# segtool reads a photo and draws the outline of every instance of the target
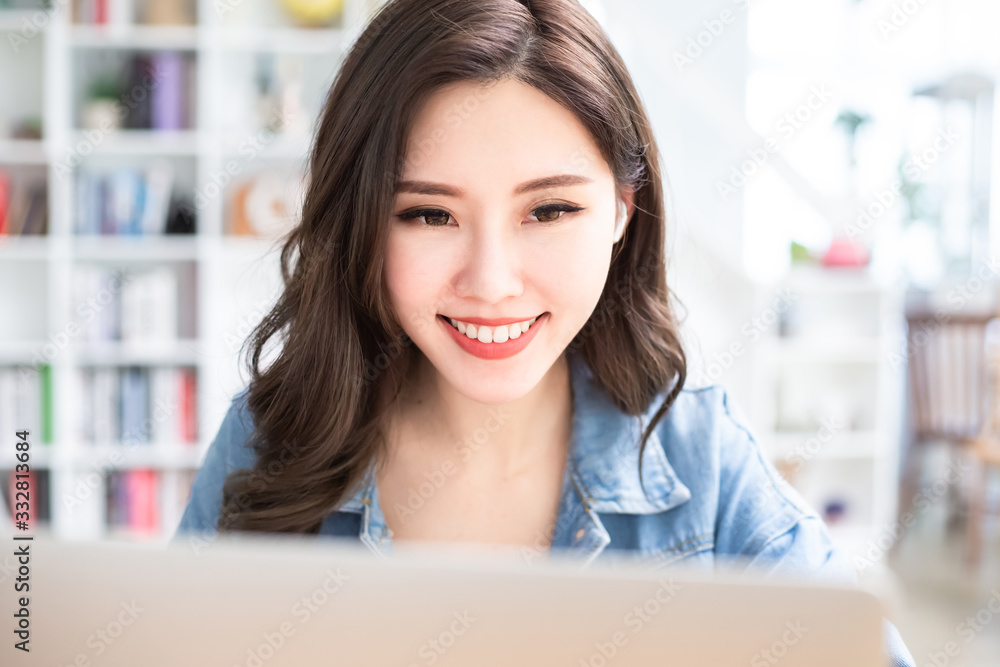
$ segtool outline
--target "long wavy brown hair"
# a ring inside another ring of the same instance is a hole
[[[631,415],[644,414],[658,395],[664,397],[642,435],[639,464],[650,433],[672,405],[685,382],[686,362],[666,281],[664,188],[651,124],[626,67],[602,28],[576,0],[394,0],[383,6],[349,50],[329,92],[311,150],[308,184],[300,222],[283,241],[280,258],[284,289],[277,302],[243,344],[250,376],[246,400],[255,425],[249,441],[257,456],[254,468],[234,471],[224,485],[218,529],[317,534],[325,516],[348,500],[385,447],[383,419],[421,353],[396,321],[382,278],[385,246],[396,184],[402,173],[407,136],[421,104],[440,86],[462,80],[486,84],[514,78],[534,87],[572,111],[592,135],[619,186],[635,189],[635,209],[622,240],[616,245],[603,293],[590,319],[568,347],[581,355],[617,408]]]

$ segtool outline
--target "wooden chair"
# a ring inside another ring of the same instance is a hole
[[[994,319],[987,325],[985,342],[986,350],[987,401],[985,418],[979,433],[975,437],[963,440],[963,444],[972,450],[979,465],[975,473],[968,517],[967,534],[968,563],[975,568],[980,564],[982,556],[982,528],[987,514],[990,474],[994,471],[1000,470],[1000,319]]]
[[[902,458],[898,518],[914,510],[914,500],[917,495],[927,445],[937,442],[946,442],[953,455],[964,455],[969,447],[978,463],[977,477],[985,477],[993,455],[992,438],[1000,431],[994,430],[990,407],[997,402],[992,397],[987,369],[987,326],[994,314],[955,314],[940,321],[929,312],[907,315],[908,384],[910,403],[910,437]],[[986,484],[976,485],[966,524],[967,561],[977,565],[981,549],[981,520],[985,505]],[[950,483],[945,501],[949,503],[949,519],[953,517],[954,503],[964,479],[960,478],[957,483]]]

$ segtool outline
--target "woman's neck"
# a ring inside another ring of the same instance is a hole
[[[449,458],[461,451],[469,468],[483,467],[506,476],[515,475],[548,454],[552,446],[564,448],[568,444],[572,420],[572,396],[570,370],[565,352],[556,361],[535,387],[519,399],[502,405],[489,405],[474,401],[457,392],[423,355],[413,375],[413,381],[399,398],[389,433],[389,456],[423,456]]]

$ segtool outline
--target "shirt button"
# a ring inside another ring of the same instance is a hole
[[[585,530],[583,529],[579,529],[576,534],[576,540],[580,540],[583,536],[585,534]]]

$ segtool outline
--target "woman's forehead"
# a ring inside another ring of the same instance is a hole
[[[593,181],[603,180],[610,176],[610,171],[590,133],[574,114],[535,88],[516,80],[510,80],[486,86],[475,82],[462,82],[445,86],[432,94],[419,113],[409,135],[401,181],[475,181],[487,178],[510,184],[521,184],[533,178],[566,174],[588,177]]]

